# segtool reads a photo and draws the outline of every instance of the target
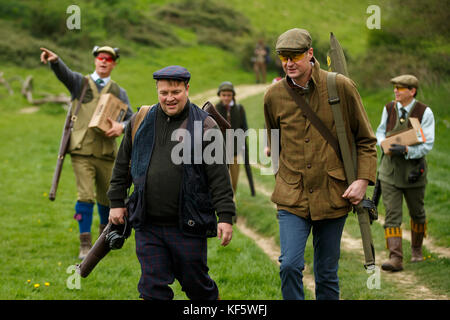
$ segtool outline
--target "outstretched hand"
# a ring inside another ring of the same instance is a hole
[[[57,60],[58,58],[58,56],[53,52],[45,48],[41,47],[40,50],[42,51],[41,54],[40,59],[42,63],[47,64],[47,62],[53,62]]]

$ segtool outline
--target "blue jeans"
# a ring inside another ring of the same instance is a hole
[[[303,282],[304,258],[305,248],[311,229],[313,234],[314,261],[315,293],[317,300],[339,300],[338,262],[340,257],[340,246],[341,238],[347,215],[340,218],[315,221],[297,216],[284,210],[278,212],[280,235],[281,253],[279,260],[281,264],[280,269],[281,287],[283,299],[288,300],[304,300]]]

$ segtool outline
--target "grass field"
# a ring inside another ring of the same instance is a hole
[[[0,191],[2,195],[0,210],[4,232],[0,234],[0,239],[4,249],[0,252],[0,260],[5,261],[0,268],[4,280],[0,285],[0,299],[134,299],[138,297],[136,287],[139,276],[139,265],[134,252],[134,238],[130,239],[122,250],[110,253],[87,279],[82,279],[81,290],[68,290],[66,282],[71,275],[66,269],[77,263],[78,241],[78,225],[72,218],[76,192],[69,156],[66,160],[56,201],[51,203],[47,197],[57,152],[60,131],[65,115],[61,108],[50,105],[43,106],[39,112],[31,114],[18,113],[24,101],[16,95],[6,99],[10,108],[1,107],[0,112],[0,133],[3,138],[0,148],[0,173],[2,180]],[[209,264],[213,278],[218,282],[223,299],[280,299],[278,268],[252,241],[236,230],[232,244],[225,248],[220,247],[216,239],[209,239]],[[419,99],[430,102],[437,120],[437,136],[434,150],[429,154],[430,181],[426,197],[426,206],[429,223],[429,234],[438,245],[449,247],[448,197],[448,164],[443,158],[450,152],[446,139],[450,138],[448,123],[450,117],[444,103],[448,98],[446,93],[435,88],[424,88]],[[363,257],[360,253],[343,250],[340,263],[341,297],[345,299],[409,299],[409,292],[381,278],[381,290],[368,290],[366,286],[368,275],[362,267]],[[255,199],[249,196],[245,180],[241,179],[237,195],[238,214],[245,217],[249,226],[266,236],[273,237],[279,245],[278,226],[273,205],[267,196],[258,193]],[[417,278],[431,287],[436,293],[449,294],[450,285],[448,277],[449,261],[426,250],[425,255],[430,257],[425,263],[412,265],[406,262],[406,268],[413,271]],[[377,127],[382,103],[390,98],[390,89],[380,92],[362,92],[362,96],[373,127]],[[262,94],[241,101],[246,108],[250,127],[259,128],[263,127]],[[372,228],[377,253],[385,250],[382,225],[375,223]],[[254,169],[255,181],[258,187],[273,190],[273,177],[260,175],[258,170]],[[44,69],[45,72],[35,72],[45,90],[55,90],[51,72]],[[356,217],[350,213],[346,225],[345,231],[356,239],[360,236]],[[186,299],[178,284],[174,284],[175,299]],[[305,261],[312,261],[312,251],[309,243]],[[409,230],[409,219],[405,209],[404,218],[404,227]],[[409,250],[405,248],[405,259],[409,259]],[[313,292],[307,292],[307,298],[313,298]],[[98,217],[94,216],[94,227],[98,222]],[[379,209],[382,215],[384,210],[381,204]],[[405,242],[403,247],[408,248],[409,244]]]
[[[0,275],[0,300],[114,299],[121,300],[138,300],[137,284],[140,274],[140,267],[135,254],[134,237],[129,238],[122,250],[111,252],[97,267],[87,279],[82,279],[80,289],[69,289],[67,281],[72,275],[69,269],[78,262],[78,226],[73,217],[76,195],[75,180],[68,156],[64,166],[56,201],[51,203],[48,198],[65,112],[59,105],[43,104],[36,113],[26,114],[20,111],[30,105],[20,93],[21,85],[16,81],[11,83],[15,93],[11,97],[0,84],[0,215],[3,230],[0,234]],[[196,34],[191,30],[174,27],[175,33],[189,45],[175,44],[163,49],[124,41],[125,52],[112,77],[127,90],[133,110],[156,101],[156,91],[152,73],[167,65],[180,64],[191,71],[190,96],[218,87],[222,81],[229,80],[236,85],[255,82],[253,74],[242,69],[239,55],[212,46],[199,44]],[[261,36],[272,38],[291,27],[302,27],[310,30],[315,40],[325,47],[331,30],[335,33],[351,59],[363,55],[367,47],[366,7],[379,1],[331,1],[299,2],[295,0],[273,1],[246,1],[230,0],[228,4],[248,17],[255,31],[254,38]],[[218,239],[210,239],[208,243],[210,275],[218,282],[222,299],[281,300],[280,283],[277,264],[268,258],[257,245],[236,228],[230,246],[220,247]],[[447,158],[450,153],[450,110],[446,107],[450,97],[450,82],[445,82],[438,87],[426,87],[420,90],[418,98],[432,107],[436,120],[436,144],[428,157],[429,177],[425,202],[429,224],[428,231],[435,244],[446,248],[450,247],[450,218],[448,214],[450,189],[450,165]],[[382,274],[380,290],[369,290],[366,286],[368,275],[363,267],[363,255],[357,250],[342,250],[339,273],[342,299],[414,299],[414,288],[398,284]],[[254,199],[250,196],[245,179],[241,179],[236,197],[239,216],[245,217],[248,226],[279,244],[278,227],[274,207],[268,196],[258,192]],[[419,264],[405,263],[406,272],[437,294],[450,295],[449,259],[437,257],[435,253],[425,250],[426,262]],[[46,65],[32,69],[2,61],[0,68],[6,78],[33,76],[33,97],[40,97],[45,93],[68,93]],[[389,86],[378,91],[364,89],[360,91],[373,128],[378,126],[383,105],[393,96]],[[263,128],[262,95],[257,95],[240,102],[246,107],[250,128]],[[21,45],[27,46],[28,40],[23,30],[16,32],[10,21],[0,21],[2,35],[14,45],[22,41]],[[274,181],[273,176],[262,176],[255,167],[253,173],[257,187],[272,192]],[[385,252],[383,227],[375,222],[372,227],[376,251]],[[359,239],[359,230],[356,216],[350,213],[344,231],[352,238]],[[52,45],[51,39],[40,42],[35,39],[26,59],[39,59],[39,45]],[[173,286],[176,299],[187,299],[177,282]],[[135,0],[139,10],[147,10],[149,1]],[[311,270],[312,253],[310,242],[305,257]],[[405,262],[410,258],[409,242],[404,240]],[[403,223],[405,230],[409,230],[409,218],[405,207]],[[154,0],[153,5],[168,4],[167,0]],[[93,229],[95,236],[98,217],[95,211]],[[307,288],[306,299],[313,299],[313,293]],[[380,203],[379,212],[384,216],[384,208]],[[271,79],[275,76],[271,72],[267,79]]]

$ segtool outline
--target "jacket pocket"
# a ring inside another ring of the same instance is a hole
[[[293,206],[298,203],[303,190],[302,181],[302,176],[300,172],[295,172],[281,165],[276,176],[275,188],[273,193],[271,199],[274,203],[281,205],[289,206]]]
[[[349,200],[343,198],[342,196],[348,186],[344,170],[341,166],[340,168],[335,168],[328,171],[328,181],[327,183],[329,200],[330,204],[333,209],[338,209],[350,206]]]
[[[215,237],[217,234],[217,218],[215,214],[215,209],[212,202],[212,199],[206,179],[200,166],[192,166],[184,165],[183,174],[183,178],[181,198],[180,225],[182,231],[185,235],[201,237]]]
[[[181,230],[186,235],[204,237],[215,237],[217,234],[217,220],[214,207],[211,202],[210,194],[204,193],[194,193],[190,194],[184,194],[183,209],[180,215]]]
[[[111,157],[115,158],[115,157],[117,153],[117,147],[116,143],[115,138],[103,138],[102,141],[102,155],[107,157]]]
[[[143,195],[144,193],[142,189],[135,188],[135,189],[129,198],[126,202],[126,206],[128,213],[128,219],[132,227],[135,228],[141,225],[144,221],[144,199]]]

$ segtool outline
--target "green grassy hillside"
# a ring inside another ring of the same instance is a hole
[[[319,1],[301,1],[295,0],[267,1],[251,0],[247,1],[231,0],[227,3],[229,3],[240,12],[245,12],[258,34],[269,36],[277,35],[286,30],[293,28],[304,28],[310,31],[313,38],[323,43],[328,42],[330,32],[334,32],[338,37],[342,45],[346,48],[348,53],[352,56],[360,55],[364,53],[367,42],[367,32],[366,21],[369,16],[366,12],[366,8],[372,4],[377,4],[377,1],[329,1],[325,0]]]

